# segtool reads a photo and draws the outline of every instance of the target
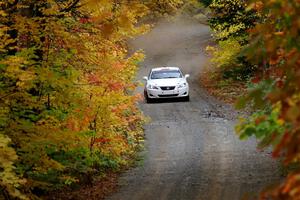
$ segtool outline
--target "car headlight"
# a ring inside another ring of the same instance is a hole
[[[159,88],[157,86],[149,84],[147,88],[150,89],[154,89],[158,90]]]
[[[187,83],[182,83],[178,85],[178,88],[182,88],[187,86]]]

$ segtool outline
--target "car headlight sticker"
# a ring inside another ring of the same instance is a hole
[[[149,84],[148,87],[148,89],[157,89],[155,90],[159,89],[157,86]]]
[[[186,83],[182,83],[180,84],[179,84],[178,88],[181,88],[186,87],[187,84]]]

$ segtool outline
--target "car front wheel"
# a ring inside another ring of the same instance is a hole
[[[188,101],[186,102],[190,101],[190,96],[189,95],[185,97],[184,96],[184,101]]]
[[[152,99],[148,97],[148,95],[146,91],[144,91],[144,96],[146,104],[147,103],[151,103],[152,101]]]

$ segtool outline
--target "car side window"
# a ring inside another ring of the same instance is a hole
[[[151,79],[152,69],[149,73],[148,78],[149,79]]]

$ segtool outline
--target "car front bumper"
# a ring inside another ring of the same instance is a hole
[[[147,97],[152,99],[165,98],[176,98],[185,97],[189,96],[189,87],[183,87],[181,88],[176,88],[173,90],[169,90],[153,89],[145,88],[145,95],[147,95]]]

